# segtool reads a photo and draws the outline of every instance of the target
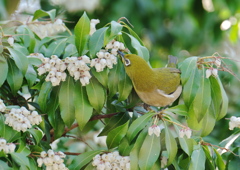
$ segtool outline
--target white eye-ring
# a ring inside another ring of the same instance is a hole
[[[131,63],[129,59],[125,59],[125,66],[127,66],[131,65]]]

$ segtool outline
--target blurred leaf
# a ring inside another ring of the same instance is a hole
[[[220,146],[224,146],[223,147],[228,149],[238,138],[239,140],[240,133],[240,129],[238,130],[225,139],[220,142]]]
[[[92,77],[90,80],[90,82],[86,87],[88,98],[90,103],[97,112],[100,112],[102,109],[104,105],[106,98],[105,91],[102,85],[97,81],[95,77]]]
[[[33,170],[38,170],[38,166],[37,163],[34,158],[29,158],[30,168],[28,169]]]
[[[131,169],[138,170],[139,168],[138,164],[139,160],[139,154],[140,150],[143,145],[143,141],[144,142],[147,135],[147,128],[145,128],[139,135],[130,153],[130,158],[131,162],[130,167],[131,165]]]
[[[92,36],[90,36],[89,43],[89,49],[91,58],[94,58],[95,57],[97,52],[99,52],[102,47],[103,47],[104,43],[104,37],[105,33],[108,28],[109,27],[104,27],[100,29],[99,29],[94,32]]]
[[[177,105],[173,107],[168,108],[164,111],[169,111],[181,116],[188,116],[188,108],[183,104],[179,105]]]
[[[129,121],[126,122],[126,123],[122,125],[115,128],[109,132],[107,137],[106,142],[109,150],[110,149],[116,147],[117,147],[122,139],[126,134],[128,127]]]
[[[41,9],[40,9],[38,10],[37,10],[34,12],[32,21],[33,21],[42,17],[49,16],[52,22],[54,21],[56,14],[56,9],[53,9],[49,11],[45,11]]]
[[[36,142],[36,145],[38,145],[43,136],[43,133],[40,131],[36,129],[28,129],[27,131],[33,136]]]
[[[129,142],[133,142],[132,141],[139,132],[147,125],[149,121],[156,113],[154,112],[149,112],[145,114],[144,115],[139,117],[135,120],[133,122],[130,126],[127,133],[127,137],[129,141]]]
[[[54,55],[61,56],[65,48],[66,44],[66,42],[67,38],[62,38],[64,39],[61,39],[54,41],[49,45],[45,54],[45,55],[51,57],[49,56]]]
[[[194,150],[191,156],[191,160],[190,164],[189,169],[194,170],[205,170],[205,165],[206,157],[204,152],[200,144],[199,145],[195,145]]]
[[[208,111],[207,109],[207,112],[203,118],[200,123],[201,123],[201,134],[202,138],[204,136],[206,136],[211,133],[216,123],[216,118],[215,120],[214,112],[212,107],[209,107]]]
[[[143,42],[142,41],[136,32],[133,31],[126,23],[122,22],[121,22],[124,26],[124,27],[128,29],[129,33],[138,40],[141,45],[143,46]]]
[[[73,80],[69,75],[64,83],[63,81],[60,88],[59,97],[59,104],[61,112],[61,116],[65,124],[69,127],[71,126],[75,119],[75,114],[74,97],[73,99],[74,93],[74,84]]]
[[[133,146],[133,144],[131,145],[129,145],[128,138],[127,140],[126,135],[121,141],[118,148],[120,155],[125,156],[129,156],[131,150]]]
[[[71,44],[69,44],[65,47],[64,51],[64,55],[63,58],[69,57],[72,56],[77,56],[78,54],[76,53],[78,53],[75,45]]]
[[[147,135],[145,139],[139,152],[139,158],[138,163],[140,167],[140,169],[151,169],[155,162],[157,161],[160,154],[161,148],[160,142],[160,138],[153,134],[154,135]]]
[[[108,82],[108,69],[106,68],[104,68],[104,70],[100,72],[96,72],[95,68],[91,69],[91,72],[100,83],[106,88],[107,88]]]
[[[0,170],[11,170],[13,169],[9,167],[7,162],[3,162],[5,161],[0,160]]]
[[[23,80],[23,76],[22,73],[17,67],[14,62],[10,59],[8,61],[8,70],[7,81],[12,91],[13,95],[16,95],[18,90],[21,88]]]
[[[204,152],[206,157],[206,162],[205,166],[207,166],[204,168],[208,169],[207,168],[210,170],[215,170],[216,169],[214,163],[213,157],[210,155],[212,155],[212,151],[210,151],[208,146],[202,146]]]
[[[14,152],[9,154],[11,155],[11,156],[14,161],[19,165],[23,165],[29,167],[30,167],[29,160],[27,156],[29,156],[23,153],[18,153]]]
[[[119,59],[118,60],[118,61],[116,65],[111,69],[110,70],[108,75],[108,79],[112,81],[108,81],[108,90],[109,92],[108,97],[110,98],[114,96],[114,94],[116,94],[118,90],[117,87],[118,89],[119,80],[120,76],[121,66],[122,65]]]
[[[211,94],[210,83],[209,79],[208,79],[204,77],[205,69],[202,68],[202,73],[200,77],[200,80],[199,87],[196,94],[194,99],[191,105],[190,106],[190,110],[189,114],[194,114],[199,122],[203,119],[204,115],[206,114],[209,107],[211,103]]]
[[[195,145],[195,141],[192,139],[191,138],[189,139],[185,137],[181,138],[179,138],[179,142],[181,147],[185,153],[189,156],[192,154],[194,143]]]
[[[80,128],[80,130],[83,130],[84,127],[91,117],[92,116],[93,108],[90,104],[88,100],[88,99],[85,87],[82,86],[79,81],[78,81],[75,86],[74,96],[75,112],[75,116],[78,124]]]
[[[215,159],[217,167],[219,170],[225,170],[226,168],[223,158],[221,156],[215,148],[213,148],[214,151],[216,155],[216,161]]]
[[[46,112],[47,106],[48,108],[47,101],[49,97],[50,91],[52,90],[52,86],[51,82],[46,82],[45,80],[43,84],[42,84],[38,99],[38,103],[42,111],[42,112]]]
[[[238,24],[235,24],[231,26],[230,33],[230,38],[229,38],[232,43],[236,43],[238,40],[239,35],[238,31],[239,33],[239,28]]]
[[[40,58],[32,57],[28,57],[28,60],[29,64],[36,66],[38,66],[42,64],[42,62]]]
[[[126,123],[130,118],[130,116],[126,113],[120,113],[112,117],[111,118],[108,123],[101,132],[98,136],[107,136],[109,132],[117,127],[122,125]]]
[[[84,11],[84,14],[82,15],[74,29],[75,37],[75,42],[78,52],[79,56],[81,56],[87,53],[88,49],[87,48],[87,43],[89,38],[90,28],[90,21],[86,13]]]
[[[28,65],[28,67],[27,71],[25,75],[26,80],[27,80],[29,88],[30,87],[32,87],[34,83],[35,83],[37,78],[37,74],[32,65]]]
[[[123,65],[121,65],[121,69],[119,77],[118,89],[119,95],[118,101],[122,101],[127,99],[132,90],[133,85],[132,84],[131,80],[126,73]]]
[[[137,52],[137,54],[141,57],[146,61],[149,61],[149,52],[147,48],[142,45],[141,44],[135,37],[129,34],[127,34],[130,38],[131,39],[131,43],[133,47]]]
[[[8,74],[8,65],[7,61],[4,56],[0,54],[0,88],[6,79]]]
[[[69,167],[68,168],[70,169],[79,170],[87,164],[92,160],[94,156],[102,152],[101,150],[96,150],[94,151],[89,151],[81,154],[74,158]]]
[[[166,147],[168,155],[168,165],[170,165],[172,163],[175,158],[177,153],[177,149],[178,149],[176,141],[168,127],[166,123],[165,124],[165,139]]]
[[[15,63],[22,73],[24,75],[25,75],[28,68],[28,60],[26,56],[27,55],[24,55],[21,51],[13,49],[9,47],[7,47],[8,51],[10,52],[11,56],[13,59]]]

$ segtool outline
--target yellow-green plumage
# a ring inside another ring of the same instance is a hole
[[[140,98],[147,104],[154,106],[166,106],[171,104],[178,98],[181,93],[182,89],[180,83],[180,71],[176,67],[176,58],[172,56],[169,57],[169,63],[167,67],[161,68],[156,68],[152,69],[147,63],[144,59],[134,54],[128,54],[124,55],[123,59],[125,63],[125,68],[126,72],[131,79],[135,89]],[[130,64],[126,64],[126,60],[129,60]]]

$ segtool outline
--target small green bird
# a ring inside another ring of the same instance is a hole
[[[180,70],[176,68],[177,58],[173,56],[169,56],[169,59],[167,67],[161,68],[151,68],[143,58],[134,54],[128,54],[124,55],[121,51],[117,51],[122,58],[125,68],[127,74],[131,79],[136,92],[142,101],[147,104],[153,106],[161,107],[165,107],[172,104],[180,95],[182,91],[182,87],[180,83]]]

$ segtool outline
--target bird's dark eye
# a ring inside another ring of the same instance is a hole
[[[125,59],[125,66],[127,66],[131,65],[131,63],[129,59]]]

